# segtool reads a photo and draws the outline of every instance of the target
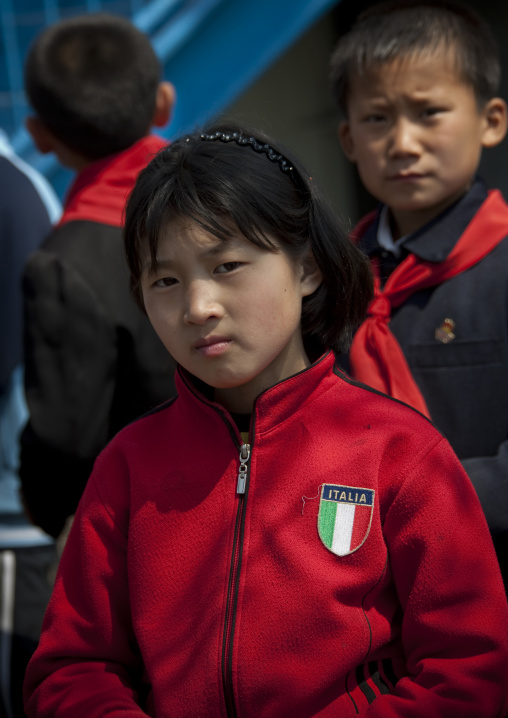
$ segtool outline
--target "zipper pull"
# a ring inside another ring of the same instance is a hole
[[[245,493],[247,474],[248,469],[247,464],[250,457],[250,444],[242,444],[239,455],[240,461],[239,474],[238,472],[237,493],[240,494],[244,494]]]

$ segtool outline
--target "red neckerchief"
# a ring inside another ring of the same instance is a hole
[[[94,162],[81,171],[73,183],[66,198],[63,215],[59,223],[61,225],[73,220],[87,220],[118,227],[123,226],[123,212],[127,197],[132,189],[139,173],[167,142],[154,134],[143,138],[124,151]]]
[[[368,309],[367,317],[355,334],[350,353],[351,376],[362,382],[411,405],[427,416],[431,416],[424,399],[412,375],[401,348],[388,326],[392,309],[399,306],[416,291],[438,285],[468,269],[480,261],[495,248],[508,233],[508,207],[499,191],[495,190],[490,192],[451,252],[445,260],[437,263],[421,260],[412,253],[395,269],[381,290],[379,276],[375,277],[375,289],[374,298]],[[359,237],[374,220],[375,213],[365,218],[352,233],[353,238]],[[375,275],[378,268],[373,264]]]

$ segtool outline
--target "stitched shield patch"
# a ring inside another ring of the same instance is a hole
[[[318,517],[318,533],[325,546],[336,555],[345,556],[357,550],[365,541],[370,530],[373,512],[375,491],[371,489],[330,484],[324,484],[321,493]]]

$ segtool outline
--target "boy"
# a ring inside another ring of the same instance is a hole
[[[60,533],[67,517],[73,515],[96,456],[114,434],[132,419],[170,396],[173,390],[171,362],[148,322],[129,298],[129,281],[122,250],[122,208],[139,172],[165,142],[149,133],[151,125],[162,126],[168,122],[175,95],[171,84],[160,81],[160,65],[147,37],[125,19],[100,13],[64,20],[44,30],[31,48],[26,63],[26,90],[35,114],[27,119],[27,126],[40,152],[54,152],[61,163],[79,172],[66,199],[63,217],[41,249],[29,258],[24,277],[26,352],[26,389],[30,420],[22,436],[21,475],[24,498],[34,521],[54,537]]]
[[[504,575],[508,577],[508,495],[505,484],[508,471],[508,319],[507,315],[508,267],[508,208],[498,192],[490,193],[475,175],[483,147],[494,147],[505,137],[507,122],[506,104],[496,96],[500,73],[496,47],[490,31],[475,14],[454,2],[382,3],[365,12],[338,45],[332,58],[333,88],[345,116],[338,132],[346,156],[355,163],[366,187],[381,203],[379,210],[363,220],[353,234],[370,258],[377,278],[377,298],[355,338],[350,355],[352,376],[412,405],[429,415],[450,441],[475,486],[487,518]]]

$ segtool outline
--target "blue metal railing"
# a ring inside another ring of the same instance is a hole
[[[165,63],[166,75],[176,86],[178,100],[174,116],[168,132],[169,137],[180,134],[197,124],[201,124],[224,110],[315,22],[338,1],[336,0],[232,0],[222,0],[203,22],[195,29],[193,34],[177,51],[156,34],[154,40]]]

